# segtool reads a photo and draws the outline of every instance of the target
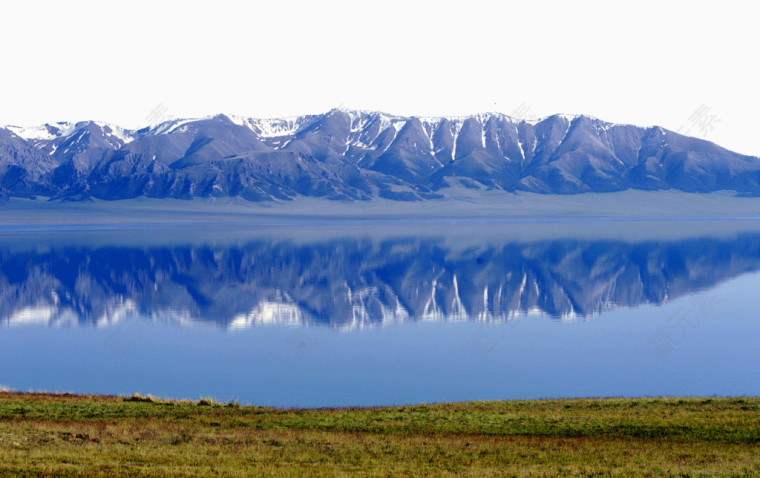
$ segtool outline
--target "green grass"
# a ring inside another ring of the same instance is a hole
[[[101,476],[340,476],[344,475],[383,476],[742,476],[760,476],[760,398],[669,399],[603,399],[479,402],[364,409],[289,410],[222,404],[206,398],[198,402],[160,400],[149,396],[111,397],[0,393],[0,475]]]

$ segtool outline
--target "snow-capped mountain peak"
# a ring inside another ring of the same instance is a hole
[[[57,145],[74,136],[81,135],[89,127],[93,126],[99,129],[105,141],[115,149],[119,148],[135,139],[134,132],[115,125],[100,121],[89,121],[69,122],[64,121],[53,123],[47,123],[42,125],[23,127],[10,125],[5,127],[17,136],[31,143],[42,150],[52,154],[56,151]]]
[[[61,137],[67,137],[75,131],[79,123],[63,122],[57,122],[52,124],[48,123],[41,125],[24,127],[11,125],[5,127],[17,136],[29,141],[52,140]]]

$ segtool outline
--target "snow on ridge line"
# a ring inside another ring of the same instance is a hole
[[[211,119],[217,115],[213,116],[207,116],[195,118],[177,118],[162,122],[158,124],[148,126],[148,134],[158,135],[163,134],[169,134],[176,131],[182,126],[186,124]]]
[[[4,127],[17,136],[29,141],[50,141],[71,136],[82,130],[86,125],[94,124],[101,128],[107,136],[115,137],[123,143],[126,144],[134,140],[134,132],[120,127],[116,125],[100,121],[80,121],[76,122],[65,122],[47,123],[42,125],[25,127],[12,125]],[[106,128],[110,129],[110,133],[105,131]],[[51,129],[57,130],[58,132],[52,132]]]
[[[61,137],[65,137],[69,136],[75,132],[78,124],[83,122],[57,122],[52,124],[48,123],[41,125],[23,127],[19,126],[9,125],[5,127],[17,136],[27,140],[52,140]],[[60,130],[60,134],[55,134],[51,132],[51,127]]]
[[[379,119],[381,126],[381,132],[393,126],[398,132],[399,126],[413,119],[417,119],[425,126],[436,126],[445,120],[459,125],[468,119],[477,119],[481,124],[485,124],[490,118],[497,117],[504,118],[514,124],[525,123],[535,124],[555,116],[559,116],[571,121],[580,115],[571,115],[559,114],[536,119],[527,119],[517,118],[498,112],[490,112],[467,115],[433,116],[405,116],[395,115],[379,111],[339,108],[335,108],[326,113],[318,115],[308,115],[266,118],[258,118],[224,114],[235,124],[248,127],[255,133],[261,137],[266,138],[286,136],[297,133],[301,128],[307,126],[312,120],[329,115],[335,112],[342,112],[349,116],[351,133],[355,133],[362,127],[370,124]],[[357,123],[362,126],[357,127]]]
[[[135,139],[134,131],[127,130],[117,125],[112,124],[98,121],[92,122],[97,125],[105,132],[106,127],[110,129],[110,134],[106,133],[120,140],[123,144],[127,144],[131,142]]]
[[[311,123],[316,116],[307,115],[305,116],[295,116],[280,118],[268,118],[264,119],[254,118],[248,118],[246,124],[252,131],[261,137],[265,138],[287,136],[297,133],[301,129]]]
[[[355,110],[336,108],[327,113],[316,115],[289,116],[276,118],[258,118],[227,114],[221,114],[192,118],[174,119],[140,129],[147,130],[147,134],[170,134],[189,124],[222,116],[234,124],[247,127],[260,137],[267,138],[293,135],[318,118],[323,117],[334,111],[339,111],[349,115],[352,132],[356,132],[356,125],[366,126],[379,119],[382,131],[394,126],[398,131],[398,127],[415,118],[423,123],[423,127],[436,126],[445,120],[459,126],[468,119],[475,119],[482,124],[492,117],[504,118],[514,124],[525,123],[534,125],[556,116],[570,122],[582,116],[603,124],[606,129],[620,124],[607,122],[587,115],[567,114],[560,113],[538,118],[517,118],[498,112],[489,112],[470,115],[430,116],[399,116],[378,111],[362,110]],[[107,125],[111,130],[110,135],[116,138],[124,144],[130,143],[141,135],[136,134],[137,130],[129,130],[113,124],[99,121],[82,121],[80,122],[60,122],[28,127],[9,125],[5,127],[16,135],[26,140],[39,141],[48,141],[63,137],[67,137],[74,133],[83,125],[93,123],[104,129]],[[50,128],[59,129],[60,133],[51,133]],[[366,116],[365,121],[356,121]]]

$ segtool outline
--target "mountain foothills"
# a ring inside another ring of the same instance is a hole
[[[518,120],[498,113],[446,118],[400,117],[377,112],[333,110],[325,114],[278,119],[259,119],[222,115],[198,119],[169,121],[135,131],[100,122],[58,123],[29,128],[10,126],[0,129],[0,197],[47,197],[70,200],[94,198],[111,200],[144,196],[157,198],[238,197],[251,201],[286,200],[300,195],[342,200],[364,200],[380,197],[399,200],[417,200],[441,197],[448,186],[564,194],[616,191],[628,189],[653,190],[675,189],[690,192],[729,190],[748,195],[760,194],[760,158],[733,153],[710,142],[678,134],[661,128],[614,124],[585,116],[554,115],[537,121]]]

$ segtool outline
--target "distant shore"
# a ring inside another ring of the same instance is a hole
[[[641,191],[631,190],[619,192],[552,195],[521,192],[479,191],[464,189],[448,189],[444,198],[405,202],[385,199],[376,199],[365,201],[343,201],[301,196],[287,201],[250,202],[240,198],[174,199],[140,198],[110,201],[90,200],[77,202],[53,200],[47,198],[27,199],[12,198],[0,204],[0,224],[39,224],[54,218],[59,223],[78,224],[118,220],[125,222],[231,221],[282,218],[328,218],[361,219],[382,217],[453,218],[556,219],[577,218],[649,218],[760,217],[760,197],[739,197],[735,192],[691,193],[676,191]]]
[[[54,242],[128,244],[210,242],[218,243],[245,240],[255,237],[309,238],[414,236],[441,237],[467,242],[510,238],[517,241],[561,238],[643,240],[660,240],[709,235],[721,236],[760,231],[760,198],[737,197],[735,193],[725,192],[702,194],[667,191],[650,192],[634,191],[572,195],[547,195],[498,191],[451,190],[445,199],[405,202],[380,199],[369,201],[344,202],[317,198],[298,197],[291,201],[250,202],[235,198],[186,200],[137,198],[128,200],[71,202],[19,199],[0,202],[0,234],[3,243],[24,246],[38,245],[56,234]]]
[[[496,475],[677,475],[754,476],[760,473],[757,455],[760,444],[760,398],[690,398],[578,399],[452,403],[375,408],[327,409],[316,410],[278,409],[218,403],[213,400],[175,401],[137,395],[129,397],[0,392],[0,474],[64,475],[195,476],[223,475],[227,476],[358,475],[363,476],[390,475],[485,476]]]

